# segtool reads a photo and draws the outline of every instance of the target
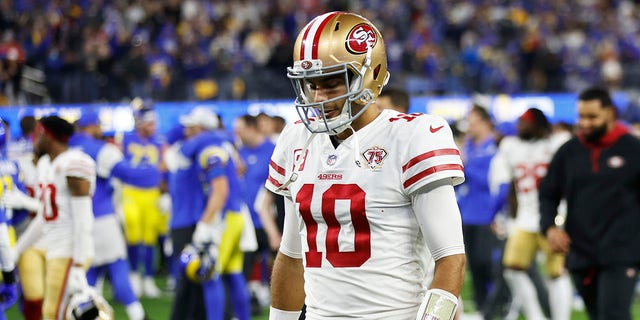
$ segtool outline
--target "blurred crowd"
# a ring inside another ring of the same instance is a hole
[[[639,6],[633,1],[570,0],[566,1],[478,0],[467,1],[423,0],[304,1],[282,0],[233,1],[213,0],[126,0],[56,0],[7,0],[0,3],[0,84],[2,88],[2,104],[69,103],[100,101],[117,101],[136,96],[148,97],[159,101],[286,98],[293,96],[284,70],[289,64],[295,35],[310,18],[326,11],[343,10],[358,12],[379,25],[386,42],[393,85],[403,87],[411,94],[444,94],[542,92],[575,92],[594,82],[606,83],[611,89],[626,89],[638,84],[640,69]]]

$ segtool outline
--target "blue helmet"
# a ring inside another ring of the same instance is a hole
[[[215,276],[217,249],[212,245],[206,245],[201,249],[196,248],[194,245],[188,244],[183,250],[180,256],[180,268],[188,280],[197,283],[203,283],[211,279]]]

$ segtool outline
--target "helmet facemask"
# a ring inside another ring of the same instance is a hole
[[[364,74],[370,66],[371,57],[371,50],[368,50],[365,62],[360,70],[352,63],[342,63],[326,67],[322,66],[322,60],[312,60],[296,61],[293,68],[288,68],[288,74],[297,96],[295,103],[298,115],[309,131],[313,133],[326,133],[333,135],[341,133],[374,102],[374,95],[369,88],[363,88]],[[330,77],[343,77],[347,89],[347,93],[319,102],[314,102],[311,87],[312,80]],[[346,99],[339,115],[329,119],[325,119],[325,105],[342,99]],[[359,109],[353,107],[354,103]]]

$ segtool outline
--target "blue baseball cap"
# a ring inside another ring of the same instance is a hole
[[[83,110],[81,117],[77,120],[76,125],[80,127],[84,127],[92,125],[100,125],[99,113],[93,110],[85,110],[84,112]]]

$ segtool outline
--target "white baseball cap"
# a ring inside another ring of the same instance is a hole
[[[180,117],[179,122],[182,126],[187,127],[200,126],[205,129],[210,130],[218,128],[219,124],[218,115],[209,109],[204,107],[195,107],[191,112],[187,114]]]

